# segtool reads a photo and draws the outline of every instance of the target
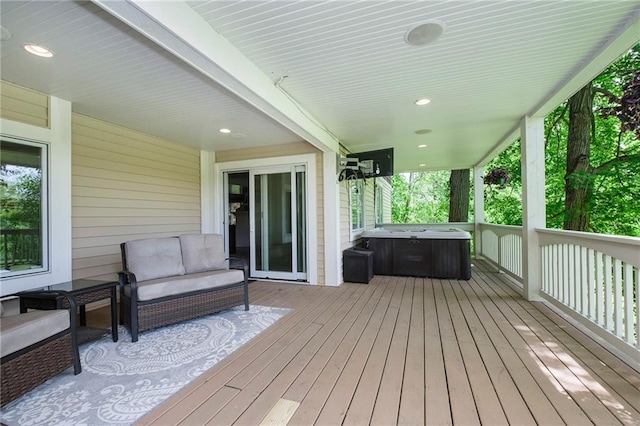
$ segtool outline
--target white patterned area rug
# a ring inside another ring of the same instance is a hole
[[[289,309],[275,308],[251,305],[250,310],[245,312],[241,307],[198,319],[141,333],[138,342],[131,343],[130,335],[125,328],[119,326],[120,340],[115,344],[108,335],[101,340],[80,346],[82,373],[74,376],[72,367],[1,409],[0,420],[8,426],[21,425],[130,425],[196,378],[288,313]]]

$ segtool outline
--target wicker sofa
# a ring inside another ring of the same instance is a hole
[[[168,237],[129,241],[121,244],[123,271],[119,272],[121,319],[130,329],[132,342],[137,342],[139,333],[148,330],[210,314],[244,304],[245,310],[249,310],[248,277],[248,266],[243,260],[231,258],[225,259],[223,247],[223,236],[216,234],[190,234],[177,237]]]
[[[74,365],[74,373],[79,374],[81,370],[76,331],[76,303],[72,296],[65,292],[58,291],[54,292],[37,292],[28,294],[36,298],[39,294],[54,293],[68,300],[70,309],[66,310],[33,311],[15,315],[5,315],[0,303],[0,349],[1,407],[10,402],[70,367]]]

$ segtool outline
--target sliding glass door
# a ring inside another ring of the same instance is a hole
[[[250,172],[249,186],[250,202],[251,277],[296,280],[306,280],[307,275],[306,243],[307,239],[306,208],[306,171],[304,166],[287,166],[267,169],[257,169]]]

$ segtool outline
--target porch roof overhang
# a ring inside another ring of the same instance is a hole
[[[395,171],[467,168],[486,163],[515,139],[522,116],[543,116],[586,83],[640,39],[640,2],[588,1],[459,2],[232,2],[152,2],[136,0],[121,2],[95,0],[91,3],[2,1],[1,24],[13,36],[2,40],[1,79],[70,100],[76,112],[210,151],[278,144],[305,140],[324,151],[337,151],[339,142],[353,152],[395,147]],[[420,47],[406,45],[403,38],[409,28],[425,22],[441,22],[445,32],[436,43]],[[21,47],[26,42],[41,43],[57,53],[51,61],[29,56]],[[412,101],[425,96],[433,100],[427,107],[416,107]],[[223,126],[232,129],[231,135],[217,132]]]

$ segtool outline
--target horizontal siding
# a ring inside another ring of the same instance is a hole
[[[378,185],[380,185],[382,189],[383,201],[383,223],[392,223],[392,188],[390,183],[386,179],[382,178],[377,178],[376,180]]]
[[[365,211],[365,229],[371,229],[375,227],[375,190],[374,179],[365,179],[365,183],[364,187],[365,191],[365,197],[364,201]]]
[[[91,118],[74,114],[72,126],[72,142],[73,278],[115,279],[117,271],[121,269],[120,243],[129,240],[201,232],[200,207],[200,154],[199,150],[110,124]]]
[[[12,84],[5,81],[0,81],[0,117],[7,119],[45,128],[49,127],[49,96],[45,94]]]
[[[226,162],[265,158],[270,158],[284,156],[289,156],[313,153],[321,153],[318,149],[312,145],[306,142],[295,143],[257,147],[220,151],[216,151],[216,162],[221,163]]]

